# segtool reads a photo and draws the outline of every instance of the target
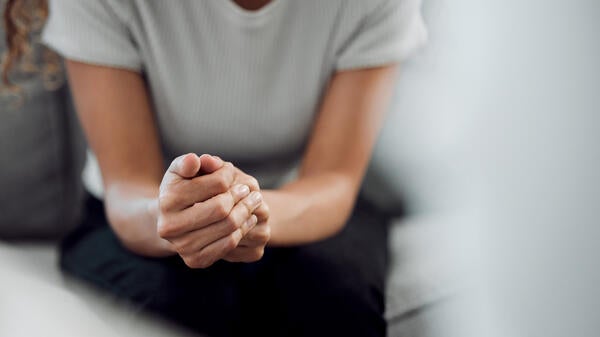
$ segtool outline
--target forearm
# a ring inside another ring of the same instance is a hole
[[[268,245],[275,246],[288,246],[304,244],[318,241],[333,236],[342,229],[350,215],[356,199],[358,187],[353,181],[344,175],[333,173],[326,173],[303,178],[286,185],[277,190],[263,190],[263,197],[269,206],[271,213],[269,220],[271,227],[271,239]]]
[[[111,226],[124,246],[133,252],[140,255],[152,257],[162,257],[174,255],[169,242],[159,237],[157,233],[158,201],[157,202],[158,186],[137,186],[117,185],[111,187],[106,190],[105,200],[107,213]]]

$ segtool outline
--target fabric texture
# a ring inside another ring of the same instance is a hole
[[[426,32],[420,13],[420,0],[330,0],[274,0],[257,11],[245,11],[231,1],[128,1],[106,0],[98,1],[50,0],[50,16],[42,40],[67,58],[89,63],[121,68],[143,73],[147,80],[167,162],[186,152],[209,153],[221,156],[258,178],[263,187],[275,187],[298,162],[307,140],[324,91],[332,74],[338,71],[383,65],[402,61],[426,41]]]
[[[385,273],[388,261],[387,244],[388,218],[365,201],[360,201],[343,231],[333,238],[301,247],[287,248],[268,248],[263,259],[255,263],[232,263],[221,261],[206,269],[190,269],[177,257],[161,259],[148,259],[135,255],[123,248],[107,224],[101,202],[91,198],[87,204],[87,215],[83,225],[65,239],[62,245],[61,265],[64,270],[130,301],[136,306],[168,317],[186,326],[213,336],[249,335],[272,336],[330,336],[334,335],[385,336],[386,326],[384,310]]]
[[[62,236],[80,222],[83,203],[83,189],[80,177],[85,157],[85,142],[75,116],[68,88],[64,82],[57,88],[53,87],[61,82],[54,82],[51,89],[41,73],[17,71],[10,78],[22,88],[21,97],[0,91],[0,238],[9,239],[53,238]],[[34,47],[32,57],[26,61],[36,64],[37,60],[42,57],[43,50],[38,45]],[[5,38],[0,40],[0,55],[5,51]],[[4,36],[4,29],[0,27],[0,36]],[[0,8],[4,8],[4,1],[0,1]]]

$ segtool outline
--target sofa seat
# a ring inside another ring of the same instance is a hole
[[[158,318],[137,312],[122,301],[80,282],[63,276],[57,266],[58,255],[56,243],[0,242],[0,262],[4,269],[0,281],[0,336],[122,336],[194,336],[198,335],[170,324]],[[389,323],[390,335],[407,336],[422,336],[421,327],[415,326],[415,313],[420,313],[423,308],[429,308],[452,295],[456,290],[456,278],[450,268],[452,264],[448,248],[443,245],[445,234],[442,226],[424,219],[395,220],[390,233],[390,243],[391,262],[386,299],[387,303],[386,317]]]

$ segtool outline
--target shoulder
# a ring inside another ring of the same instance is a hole
[[[382,10],[391,9],[399,7],[408,2],[420,2],[420,0],[371,0],[367,1],[361,0],[339,0],[340,9],[344,11],[351,12],[355,14],[363,16],[367,16],[371,14]]]
[[[288,9],[289,9],[295,12],[315,13],[326,13],[330,14],[343,15],[347,14],[361,16],[366,15],[385,2],[396,1],[403,1],[401,0],[329,0],[325,1],[321,0],[304,0],[300,1],[292,0],[287,0]],[[287,1],[285,0],[271,0],[274,1]]]
[[[409,16],[417,10],[418,11],[421,5],[421,0],[371,0],[367,1],[361,0],[338,0],[336,2],[340,24],[350,29],[358,29],[358,27],[365,25],[374,25],[388,17],[397,18],[393,20],[398,22],[404,19],[404,17]]]
[[[132,2],[123,0],[96,0],[92,1],[72,0],[49,0],[49,15],[42,34],[42,39],[44,43],[66,58],[88,63],[137,70],[141,69],[141,59],[138,52],[137,47],[130,37],[130,25],[132,21]]]
[[[62,18],[73,16],[93,16],[98,15],[102,17],[110,17],[124,21],[128,20],[133,5],[133,1],[119,0],[98,0],[92,1],[70,0],[49,0],[49,6],[50,16],[59,16]]]

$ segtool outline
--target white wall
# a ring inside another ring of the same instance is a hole
[[[479,146],[473,146],[473,158],[479,165],[479,186],[482,203],[483,246],[486,254],[481,260],[487,299],[480,302],[491,321],[489,336],[600,336],[600,173],[600,2],[592,0],[541,1],[486,1],[484,15],[489,25],[485,50],[490,66],[482,83],[481,114],[474,115],[473,139],[485,139]]]

